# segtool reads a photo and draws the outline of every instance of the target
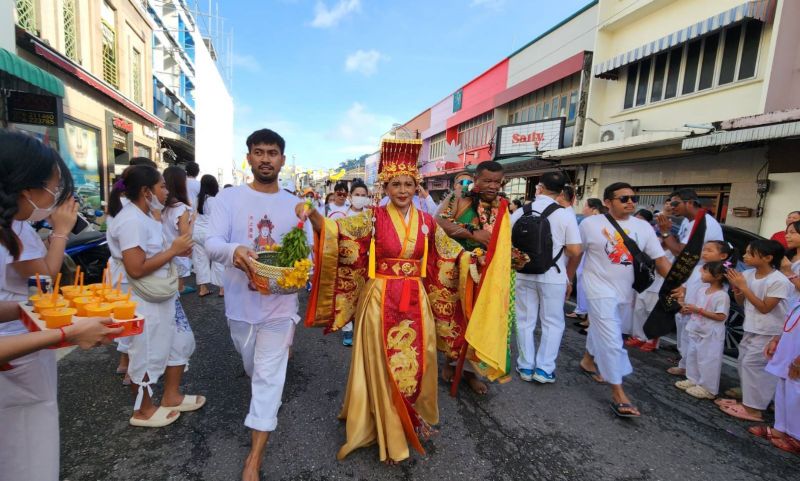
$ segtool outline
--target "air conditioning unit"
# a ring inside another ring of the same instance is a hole
[[[629,137],[638,135],[639,131],[639,119],[634,119],[603,125],[599,128],[599,142],[605,142],[619,140]]]

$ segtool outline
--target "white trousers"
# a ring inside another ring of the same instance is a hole
[[[285,380],[289,354],[296,323],[291,319],[276,319],[254,324],[229,319],[228,323],[235,348],[241,355],[245,371],[251,379],[251,400],[248,414],[244,422],[245,426],[258,431],[274,431],[277,426],[277,414],[281,404],[281,398]]]
[[[702,386],[714,395],[718,395],[726,331],[724,322],[720,322],[708,319],[694,319],[689,322],[684,336],[686,376],[692,383]]]
[[[591,320],[587,335],[587,351],[594,356],[594,361],[601,375],[609,384],[616,385],[622,384],[623,377],[634,372],[623,343],[622,336],[622,326],[625,319],[630,319],[632,315],[633,301],[621,303],[617,298],[602,298],[600,299],[588,299],[589,316]]]
[[[800,381],[796,380],[778,378],[775,394],[775,419],[774,428],[791,436],[796,439],[800,439]]]
[[[588,306],[586,297],[585,292],[584,283],[582,273],[582,267],[580,267],[576,274],[576,286],[575,291],[576,297],[576,307],[573,312],[576,314],[583,315],[587,314],[588,310]]]
[[[187,364],[195,346],[194,336],[177,298],[159,303],[151,303],[138,298],[135,294],[131,296],[138,304],[137,309],[145,318],[143,334],[131,337],[128,346],[129,362],[128,373],[133,383],[141,386],[133,408],[139,409],[146,388],[152,397],[151,385],[155,384],[168,366],[178,366]],[[146,374],[149,381],[143,381]]]
[[[765,371],[767,360],[764,354],[765,345],[774,337],[770,335],[764,335],[745,332],[739,345],[738,368],[744,405],[753,409],[765,410],[773,398],[779,378]]]
[[[676,325],[676,337],[677,349],[681,356],[678,365],[679,368],[686,369],[686,326],[689,321],[689,316],[678,313],[675,315]]]
[[[57,375],[55,351],[45,349],[11,361],[13,368],[7,371],[0,371],[0,481],[59,481],[59,427],[57,397]]]
[[[566,284],[550,284],[528,279],[522,279],[518,276],[516,280],[516,305],[517,327],[516,334],[518,350],[517,366],[522,369],[533,369],[538,368],[551,375],[555,370],[557,358],[565,326],[564,305],[566,290]],[[541,335],[538,354],[534,337],[537,321],[541,321]]]
[[[632,318],[632,322],[631,335],[641,340],[649,340],[643,330],[643,327],[647,319],[658,301],[658,292],[645,291],[641,293],[636,293]]]
[[[193,267],[196,277],[196,282],[198,285],[211,284],[218,286],[222,286],[222,281],[224,270],[224,266],[217,262],[212,262],[208,256],[204,246],[206,235],[205,229],[201,229],[196,226],[193,233],[193,238],[195,242],[192,252],[192,261]]]

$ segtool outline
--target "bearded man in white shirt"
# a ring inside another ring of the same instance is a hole
[[[613,401],[611,407],[616,415],[622,417],[640,417],[640,412],[627,396],[622,386],[623,377],[631,374],[633,370],[622,341],[622,327],[632,316],[635,299],[633,255],[625,245],[622,236],[604,214],[586,218],[579,227],[584,253],[583,278],[591,322],[588,329],[587,349],[580,363],[581,368],[597,382],[607,382],[611,387]],[[629,184],[620,182],[609,185],[604,192],[604,204],[608,209],[608,213],[640,250],[654,260],[657,272],[663,276],[667,275],[671,267],[656,235],[649,223],[633,216],[638,198]]]
[[[267,128],[251,133],[246,142],[248,150],[247,158],[253,172],[253,181],[245,185],[222,190],[218,195],[211,215],[205,247],[211,260],[224,264],[225,309],[232,340],[243,361],[245,371],[251,379],[252,396],[249,411],[244,424],[251,429],[252,446],[245,463],[242,475],[242,481],[257,481],[264,451],[271,431],[276,429],[277,419],[295,325],[299,320],[297,295],[261,294],[254,289],[250,281],[254,273],[253,259],[257,259],[256,251],[281,243],[282,238],[298,223],[294,208],[298,203],[297,197],[281,188],[278,179],[279,173],[285,162],[285,140],[279,135]],[[307,234],[311,243],[311,232],[309,227]]]

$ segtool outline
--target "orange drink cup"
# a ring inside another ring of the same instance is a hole
[[[83,294],[83,289],[79,286],[63,286],[61,290],[62,295],[65,299],[70,300]]]
[[[100,291],[110,288],[107,284],[102,283],[93,283],[95,284],[90,284],[85,287],[89,289],[93,292]]]
[[[69,306],[69,301],[67,301],[62,298],[58,297],[54,300],[49,295],[45,295],[43,298],[34,302],[34,312],[40,313],[44,310],[50,309],[61,308],[65,308]]]
[[[128,301],[130,298],[130,294],[126,293],[122,293],[114,289],[113,291],[105,295],[105,301],[111,303],[115,303],[121,301]]]
[[[115,320],[129,320],[135,318],[135,311],[137,303],[133,301],[124,300],[118,301],[113,304],[113,316]]]
[[[85,306],[88,304],[101,302],[101,299],[90,296],[83,296],[81,297],[77,297],[72,299],[72,306],[77,309],[77,315],[82,317],[86,316]]]
[[[110,317],[113,308],[112,304],[104,302],[88,303],[83,308],[85,312],[87,317]]]
[[[73,308],[60,307],[62,308],[46,309],[41,311],[40,316],[43,321],[45,321],[46,327],[50,329],[57,329],[72,324],[72,317],[76,314],[77,310]]]

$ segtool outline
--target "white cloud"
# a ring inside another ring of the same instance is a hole
[[[345,69],[349,72],[357,72],[362,74],[365,76],[371,76],[377,72],[378,63],[382,60],[387,61],[388,57],[373,49],[368,51],[359,50],[347,56],[345,63]]]
[[[232,62],[233,66],[242,70],[247,71],[252,73],[256,73],[261,71],[260,61],[253,56],[248,54],[239,54],[235,52],[232,55]]]
[[[373,140],[377,149],[377,141],[383,133],[389,130],[395,121],[389,116],[382,115],[369,112],[364,105],[358,102],[354,102],[351,106],[344,114],[341,120],[333,131],[331,136],[348,144],[352,144],[371,145]]]
[[[330,9],[323,1],[317,1],[315,8],[315,16],[311,23],[312,26],[318,28],[326,28],[335,26],[347,15],[360,9],[360,0],[339,0],[337,4]]]

